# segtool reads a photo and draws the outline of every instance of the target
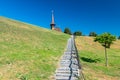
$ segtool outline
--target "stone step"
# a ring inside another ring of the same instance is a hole
[[[71,51],[71,53],[76,53],[76,51]]]
[[[62,60],[70,60],[71,58],[72,57],[67,58],[63,57]]]
[[[62,71],[64,70],[60,71],[62,70],[57,70],[56,73],[71,73],[71,71]]]
[[[73,76],[56,76],[55,80],[78,80],[77,77]]]
[[[58,77],[75,77],[77,76],[73,74],[61,73],[56,73],[55,76]]]
[[[72,58],[70,61],[75,62],[75,63],[78,62],[77,59]]]
[[[62,73],[62,74],[66,73],[71,74],[72,73],[76,75],[80,74],[79,73],[78,71],[71,71],[73,72],[70,71],[58,70],[57,69],[56,73]]]
[[[75,79],[74,77],[70,77],[72,78],[70,79],[67,77],[58,77],[54,80],[78,80],[75,76]]]
[[[69,64],[61,64],[61,67],[69,67],[71,65]]]
[[[60,62],[60,64],[71,64],[72,62],[73,61],[69,62]]]
[[[78,62],[76,58],[72,58],[71,61]]]
[[[61,60],[60,63],[71,63],[72,61],[68,59],[69,60]]]
[[[69,80],[69,77],[65,77],[61,76],[63,77],[56,77],[55,80]]]
[[[78,66],[71,66],[71,68],[79,69]]]
[[[65,58],[69,58],[69,59],[73,57],[71,56],[66,55],[68,56],[63,56],[62,59]]]
[[[69,54],[70,55],[71,55],[71,51],[67,52],[64,52],[65,55]]]
[[[55,77],[59,76],[68,77],[72,75],[68,73],[56,73],[55,75],[57,76]]]
[[[76,62],[71,62],[71,65],[75,65],[78,66],[78,63]]]
[[[56,70],[67,71],[72,71],[70,70],[74,71],[78,71],[79,70],[75,68],[65,67],[61,67]]]
[[[71,62],[71,60],[63,60],[62,58],[61,62]]]
[[[71,56],[71,54],[65,54],[62,56]]]
[[[68,67],[72,65],[67,63],[66,64],[64,63],[59,64],[62,65],[59,67]]]
[[[78,72],[80,70],[72,68],[70,69],[62,69],[60,68],[55,71],[57,72],[72,72],[70,71],[74,72]]]
[[[72,54],[72,57],[76,58],[78,57],[74,54]]]
[[[69,64],[69,65],[73,62],[60,62],[61,66],[63,64]],[[74,62],[74,64],[75,64],[75,63]]]

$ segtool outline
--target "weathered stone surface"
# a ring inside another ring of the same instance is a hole
[[[58,80],[78,80],[79,72],[79,65],[78,64],[76,52],[77,52],[75,47],[73,37],[71,37],[68,41],[68,42],[66,50],[63,55],[60,62],[60,67],[56,70],[55,75],[55,79]]]

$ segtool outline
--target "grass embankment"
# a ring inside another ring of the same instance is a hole
[[[64,51],[66,44],[67,40],[69,36],[64,34],[60,32],[53,31],[38,27],[28,24],[27,24],[13,20],[8,19],[3,17],[0,17],[0,80],[52,80],[55,70],[57,66],[57,63],[60,57]]]
[[[108,65],[110,66],[106,67],[105,66],[105,62],[104,49],[101,45],[101,44],[98,43],[93,41],[95,39],[91,37],[77,37],[76,40],[76,45],[79,51],[80,59],[82,66],[84,75],[85,75],[86,80],[120,80],[120,40],[115,41],[113,45],[112,44],[110,49],[107,49],[108,53]]]

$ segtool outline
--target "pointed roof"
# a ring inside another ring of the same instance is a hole
[[[51,24],[55,24],[54,20],[54,16],[53,11],[52,9],[52,20]]]

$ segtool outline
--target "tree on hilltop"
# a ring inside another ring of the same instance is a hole
[[[69,28],[65,28],[64,31],[64,33],[71,35],[72,34]]]
[[[118,38],[120,41],[120,36]]]
[[[73,33],[73,35],[78,36],[82,36],[82,32],[78,31],[77,31]]]
[[[117,38],[109,33],[104,33],[102,34],[97,36],[94,40],[95,42],[98,41],[105,49],[105,57],[106,63],[105,61],[105,66],[108,66],[108,62],[107,53],[107,48],[111,48],[110,47],[114,40],[115,42],[116,39]]]
[[[96,37],[98,35],[94,32],[90,32],[89,35],[89,36]]]

